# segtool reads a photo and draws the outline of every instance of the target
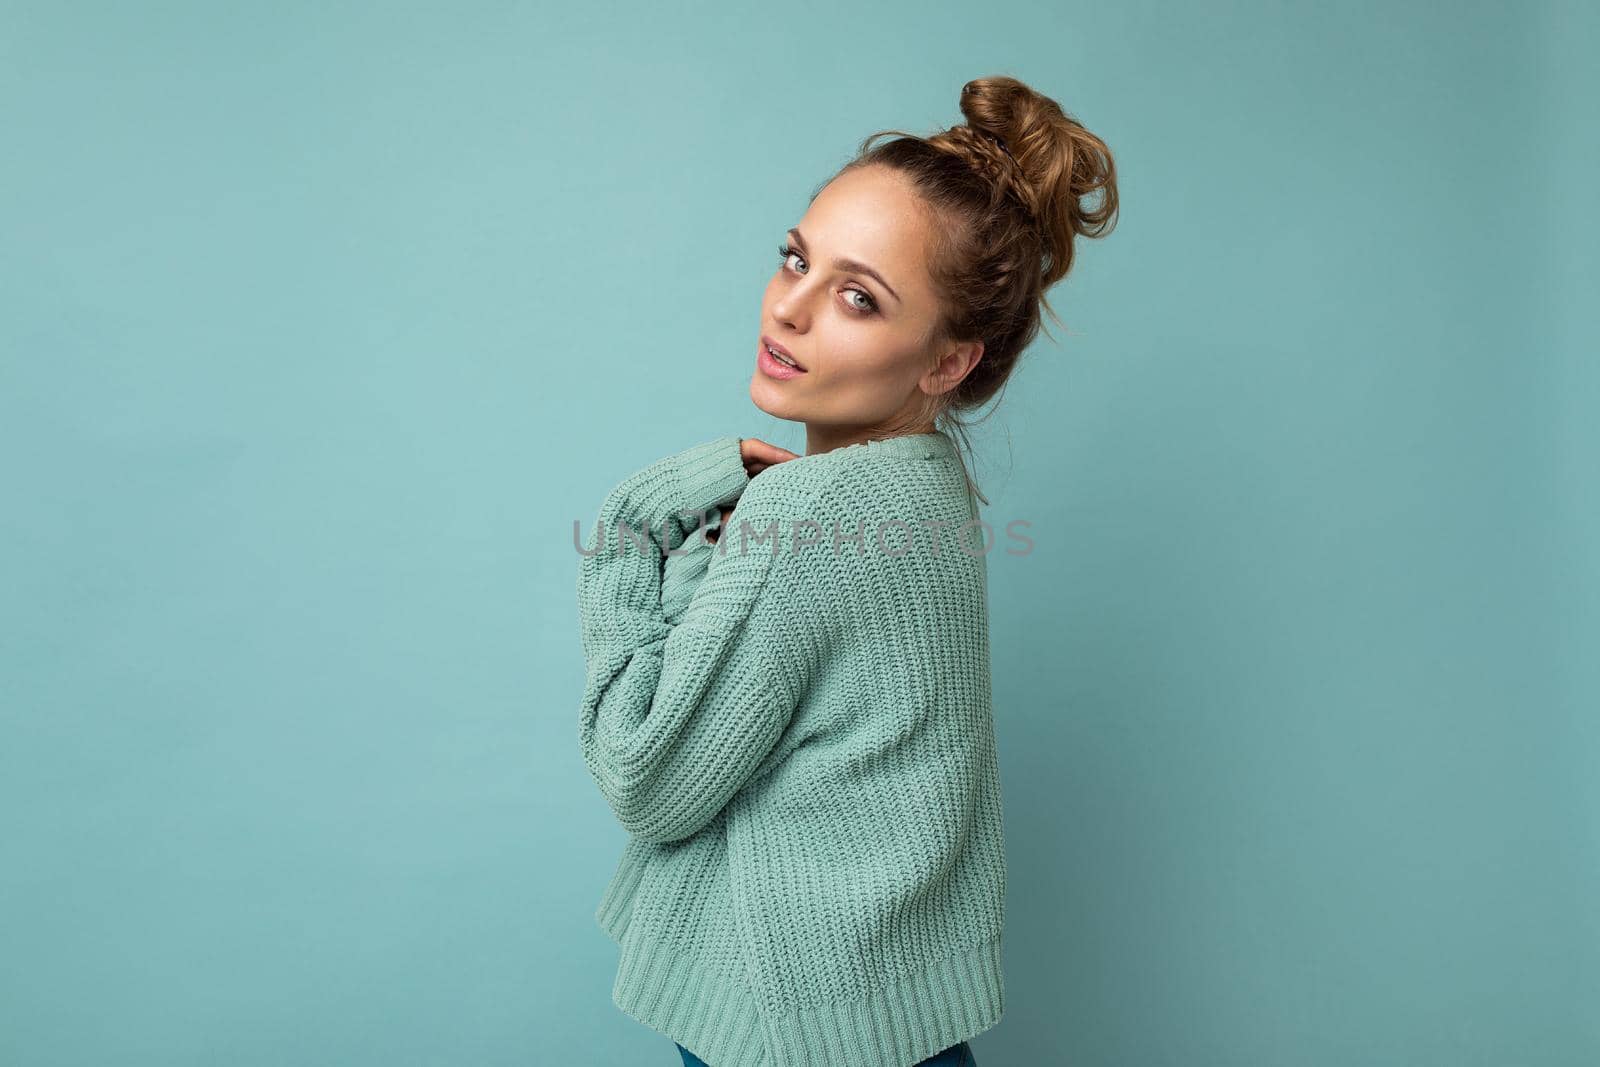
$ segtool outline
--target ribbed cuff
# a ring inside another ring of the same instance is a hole
[[[678,476],[680,493],[686,502],[683,506],[686,511],[706,510],[735,499],[741,494],[749,480],[741,455],[741,439],[736,436],[725,436],[686,449],[677,455],[675,465]]]
[[[663,522],[671,519],[671,526],[685,533],[698,524],[687,516],[713,511],[718,505],[732,501],[741,495],[750,479],[744,467],[738,436],[725,436],[692,446],[656,462],[632,478],[628,503],[629,519],[647,523],[659,530]],[[674,538],[667,548],[676,549],[679,538]]]

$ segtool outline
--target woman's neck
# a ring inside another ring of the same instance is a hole
[[[931,421],[922,426],[903,430],[891,430],[878,427],[841,427],[807,424],[807,436],[806,455],[815,455],[871,440],[879,440],[897,436],[932,433],[937,431],[935,426]]]

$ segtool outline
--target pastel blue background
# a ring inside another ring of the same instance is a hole
[[[0,4],[0,1062],[11,1066],[676,1064],[672,1045],[610,1004],[615,951],[591,917],[624,840],[578,757],[574,520],[588,521],[608,487],[658,456],[727,432],[803,448],[803,431],[754,410],[746,396],[762,290],[808,194],[873,129],[948,126],[965,79],[1007,72],[1037,85],[1110,142],[1122,172],[1123,221],[1052,295],[1068,329],[1039,339],[979,442],[993,521],[1030,520],[1035,552],[991,557],[993,658],[1010,858],[1006,1018],[973,1043],[983,1066],[1575,1065],[1600,1063],[1600,503],[1596,497],[1596,7],[1568,4],[998,3],[985,5],[305,4]]]

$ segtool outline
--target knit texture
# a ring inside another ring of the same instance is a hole
[[[594,917],[622,949],[612,997],[619,1008],[718,1067],[907,1067],[995,1025],[1003,1013],[1002,953],[1005,877],[1002,809],[991,705],[985,538],[955,445],[944,433],[866,442],[784,462],[747,477],[737,436],[719,437],[666,457],[627,478],[607,495],[578,565],[577,593],[586,675],[578,736],[585,766],[629,838]],[[737,501],[714,546],[704,536],[720,505]]]

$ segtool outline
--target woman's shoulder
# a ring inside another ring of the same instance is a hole
[[[965,470],[947,434],[925,434],[856,444],[813,455],[805,455],[768,467],[752,479],[744,492],[751,500],[796,506],[836,502],[841,499],[889,505],[938,497],[965,499],[967,491]]]
[[[941,542],[948,545],[974,513],[963,467],[957,462],[921,462],[946,459],[941,454],[923,457],[860,450],[801,457],[768,467],[750,480],[720,535],[718,555],[757,552],[790,558],[782,573],[809,582],[823,580],[823,572],[833,572],[824,582],[843,582],[846,574],[861,576],[883,590],[897,587],[882,571],[927,570],[929,565],[905,559],[907,552],[926,542],[937,562]],[[959,565],[954,559],[931,565],[940,570]]]

